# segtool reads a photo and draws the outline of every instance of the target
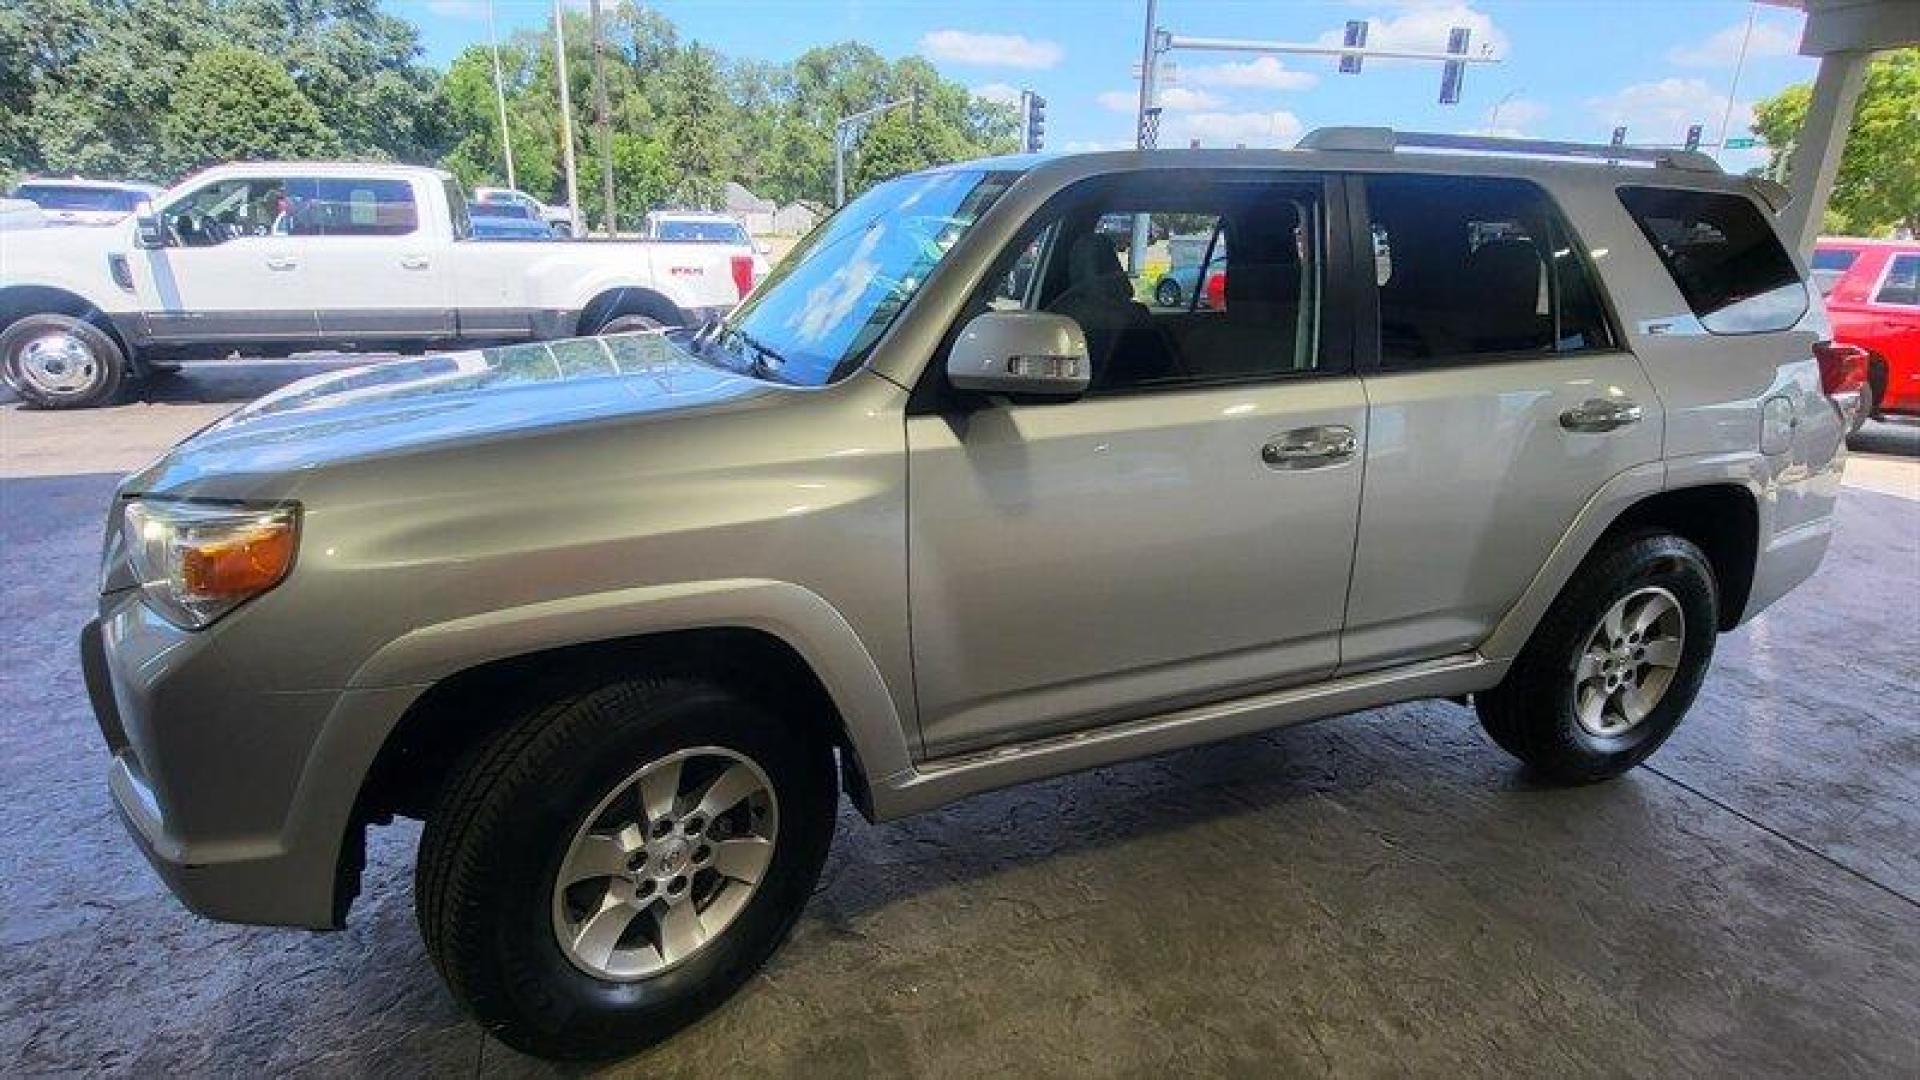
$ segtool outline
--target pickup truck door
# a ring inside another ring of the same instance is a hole
[[[163,344],[310,342],[318,338],[319,325],[309,292],[309,273],[302,267],[298,240],[273,230],[283,218],[287,185],[282,178],[247,177],[216,180],[189,191],[158,210],[169,239],[167,248],[130,250],[128,262],[151,341]]]
[[[1359,355],[1369,406],[1366,482],[1342,655],[1344,672],[1467,652],[1482,643],[1518,599],[1583,506],[1615,475],[1660,456],[1662,406],[1640,364],[1608,320],[1591,260],[1545,190],[1528,181],[1483,177],[1375,175],[1353,183],[1370,224],[1373,254],[1356,287],[1362,312]]]
[[[450,212],[439,189],[406,178],[336,177],[294,177],[289,184],[292,207],[289,231],[299,243],[297,255],[305,270],[305,284],[317,313],[321,334],[329,342],[342,344],[447,339],[456,333],[448,255]]]
[[[1322,677],[1335,669],[1359,504],[1366,406],[1350,364],[1350,325],[1341,296],[1327,290],[1347,261],[1338,186],[1309,177],[1221,173],[1169,188],[1145,174],[1076,184],[1042,208],[992,269],[960,321],[988,307],[1048,310],[1075,318],[1089,334],[1093,384],[1083,399],[1050,404],[967,399],[945,388],[944,355],[935,355],[908,420],[910,624],[924,752],[935,757],[1110,723]],[[1218,226],[1231,238],[1225,311],[1149,310],[1136,296],[1153,297],[1149,276],[1127,277],[1102,219],[1150,213],[1154,232],[1206,236]]]

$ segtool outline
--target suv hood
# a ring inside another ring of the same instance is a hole
[[[125,493],[170,492],[214,476],[289,474],[349,461],[392,456],[601,421],[722,406],[779,393],[779,388],[693,359],[663,333],[649,332],[431,355],[325,373],[295,382],[238,410],[196,434],[121,485]]]

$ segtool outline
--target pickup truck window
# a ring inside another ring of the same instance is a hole
[[[289,186],[290,211],[284,232],[296,236],[395,236],[411,234],[418,228],[418,214],[411,183],[398,179],[340,178],[294,179]]]
[[[750,242],[743,228],[734,223],[717,221],[668,220],[659,223],[656,232],[656,238],[663,241],[722,243],[744,245]]]
[[[715,348],[726,350],[735,365],[781,382],[812,386],[827,384],[851,372],[948,252],[1013,181],[1007,174],[955,171],[904,177],[876,186],[819,226],[727,320],[723,333],[713,335]]]
[[[173,245],[185,247],[207,247],[225,243],[240,237],[286,233],[288,181],[278,178],[250,177],[218,181],[198,188],[166,207],[162,215]]]

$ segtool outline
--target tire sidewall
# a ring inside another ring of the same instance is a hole
[[[650,316],[636,313],[616,314],[610,318],[595,331],[595,336],[602,336],[653,331],[665,328],[665,324]]]
[[[1692,704],[1709,666],[1718,633],[1716,586],[1705,558],[1693,544],[1672,535],[1655,535],[1632,542],[1605,563],[1586,588],[1580,589],[1552,641],[1541,643],[1552,650],[1553,677],[1545,689],[1553,695],[1552,707],[1541,709],[1553,718],[1553,729],[1543,733],[1559,745],[1552,749],[1578,763],[1579,771],[1610,776],[1647,758],[1670,736]],[[1685,623],[1681,662],[1659,703],[1641,722],[1617,736],[1600,736],[1588,732],[1578,720],[1573,700],[1577,667],[1585,647],[1609,608],[1623,598],[1648,586],[1663,588],[1678,601]]]
[[[1182,292],[1177,282],[1163,280],[1155,288],[1156,300],[1163,306],[1172,307],[1180,305]]]
[[[832,835],[835,795],[829,767],[823,786],[818,760],[773,717],[730,695],[696,686],[637,715],[615,686],[592,695],[587,703],[619,721],[545,749],[549,767],[531,770],[540,780],[502,793],[510,807],[475,869],[491,881],[493,902],[467,915],[482,922],[483,959],[496,969],[473,986],[473,1006],[485,1021],[500,1005],[545,1040],[578,1045],[635,1044],[638,1033],[659,1038],[697,1018],[724,999],[773,953],[809,896]],[[679,749],[701,745],[725,747],[748,756],[767,774],[779,804],[779,830],[772,862],[748,904],[722,933],[685,962],[655,977],[625,984],[598,979],[579,969],[564,955],[552,929],[552,887],[568,847],[590,810],[643,764]]]
[[[87,321],[63,315],[42,314],[28,316],[15,322],[0,334],[0,366],[7,384],[25,401],[39,408],[52,409],[77,408],[100,404],[112,397],[121,383],[125,358],[120,348],[106,332]],[[50,333],[65,333],[79,340],[91,353],[97,367],[96,377],[85,389],[69,393],[52,392],[39,387],[27,379],[21,367],[21,355],[28,342]]]

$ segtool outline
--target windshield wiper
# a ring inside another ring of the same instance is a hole
[[[716,343],[722,338],[730,337],[746,346],[752,356],[749,365],[749,374],[784,382],[790,381],[779,372],[786,359],[777,351],[727,321],[725,317],[718,317],[695,339],[698,347],[702,342]]]

